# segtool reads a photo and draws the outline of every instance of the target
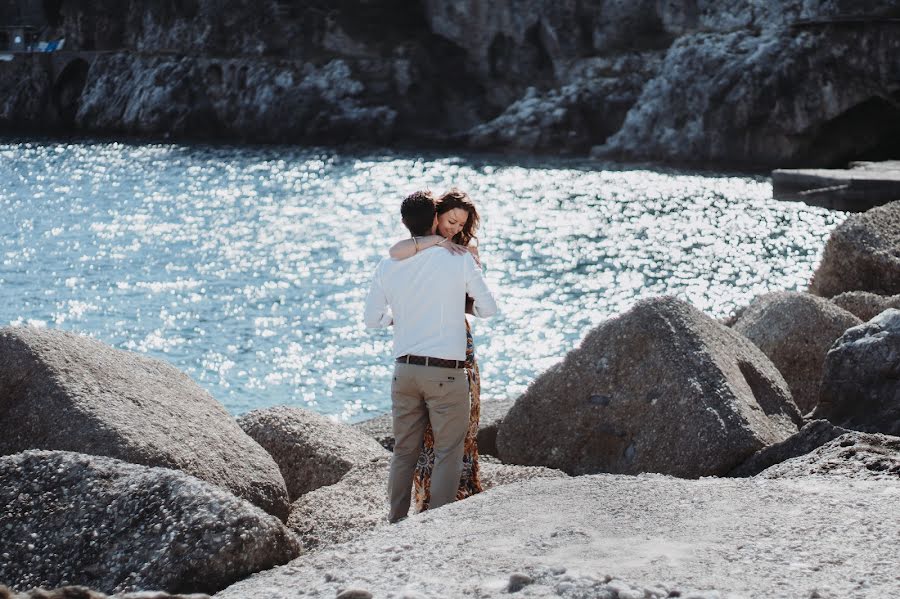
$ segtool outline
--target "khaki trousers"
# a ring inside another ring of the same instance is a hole
[[[412,485],[416,464],[422,449],[425,428],[429,421],[433,429],[435,460],[430,483],[430,508],[436,508],[455,500],[463,464],[464,443],[470,413],[468,380],[466,370],[396,363],[391,390],[393,423],[395,442],[388,481],[389,521],[395,522],[407,516],[410,505]]]

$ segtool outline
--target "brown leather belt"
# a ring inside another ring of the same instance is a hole
[[[462,369],[468,366],[467,362],[462,360],[453,360],[413,355],[405,355],[397,358],[395,362],[418,365],[438,367],[458,369]]]

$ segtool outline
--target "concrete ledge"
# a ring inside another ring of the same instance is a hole
[[[851,163],[847,169],[777,169],[772,171],[773,197],[778,200],[801,201],[809,204],[837,210],[859,212],[900,199],[900,161],[886,161],[882,162],[861,162]]]

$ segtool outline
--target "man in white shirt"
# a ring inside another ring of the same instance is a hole
[[[415,467],[423,442],[425,428],[430,420],[434,435],[435,461],[431,476],[430,508],[439,507],[455,499],[463,464],[464,443],[470,412],[468,381],[465,370],[466,348],[465,304],[467,295],[474,299],[473,315],[487,318],[497,312],[496,302],[482,275],[482,271],[469,253],[454,254],[441,247],[431,246],[404,260],[383,259],[377,266],[366,301],[364,319],[367,327],[374,328],[393,324],[395,365],[391,393],[395,443],[388,482],[390,507],[389,520],[395,522],[407,517]],[[428,192],[416,192],[405,199],[401,207],[402,220],[414,237],[434,234],[437,222],[433,196]]]

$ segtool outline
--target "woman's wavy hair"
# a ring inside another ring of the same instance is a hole
[[[480,224],[480,216],[473,202],[467,193],[455,187],[447,191],[436,200],[436,210],[438,216],[456,208],[464,209],[468,214],[466,222],[461,231],[454,236],[451,241],[460,245],[467,246],[474,240],[478,240],[476,234]]]

